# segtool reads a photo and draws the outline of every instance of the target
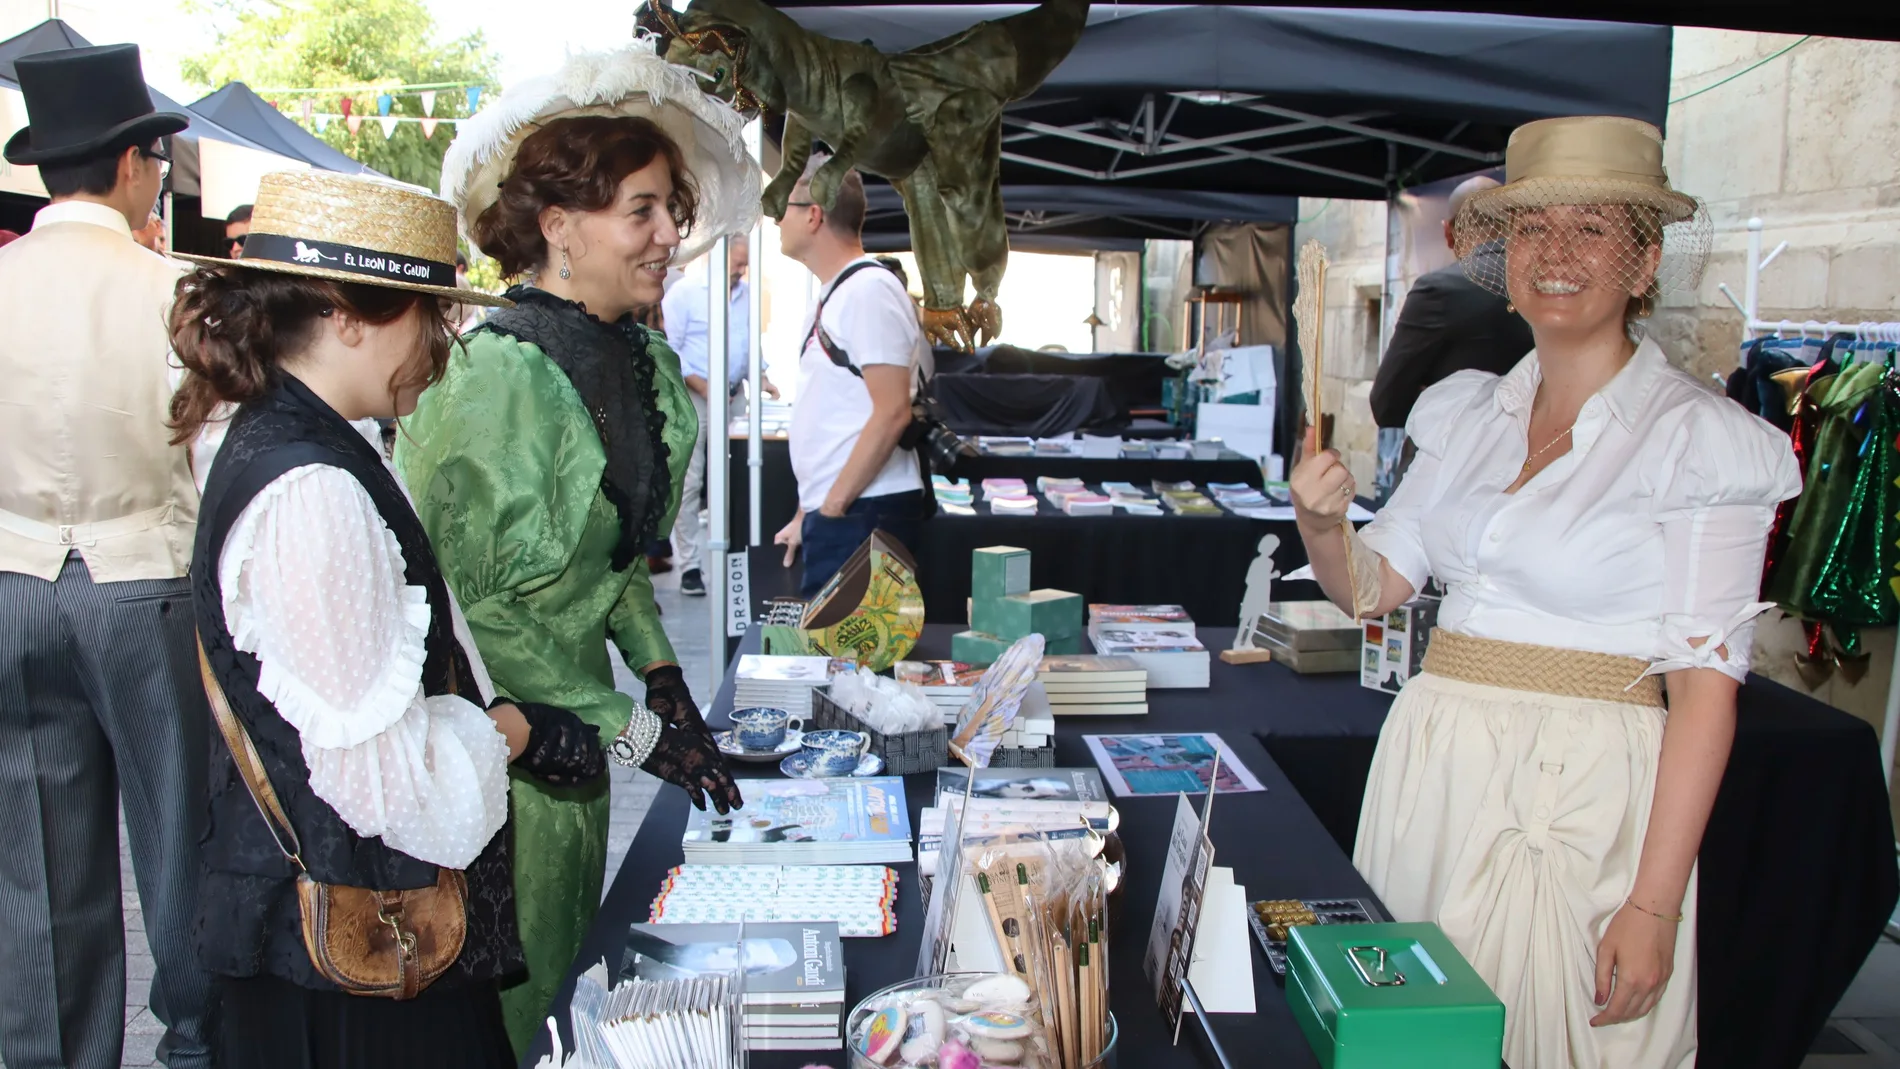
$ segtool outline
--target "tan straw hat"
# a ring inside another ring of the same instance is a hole
[[[249,232],[239,259],[178,254],[178,258],[204,264],[225,265],[434,294],[464,305],[509,306],[507,300],[455,285],[456,232],[454,207],[420,188],[378,178],[311,170],[270,173],[261,178]]]
[[[1671,189],[1663,163],[1663,139],[1657,128],[1641,120],[1612,116],[1579,116],[1538,120],[1519,127],[1511,133],[1506,150],[1506,185],[1470,196],[1466,210],[1494,216],[1515,208],[1567,204],[1637,204],[1657,209],[1667,224],[1689,219],[1700,208],[1696,199]]]
[[[703,91],[694,72],[658,57],[654,38],[642,37],[611,51],[571,54],[558,71],[516,84],[461,125],[442,162],[442,193],[461,213],[465,229],[498,199],[501,183],[511,174],[521,141],[551,121],[580,116],[636,116],[651,119],[677,144],[700,193],[698,216],[673,257],[676,263],[691,261],[722,237],[748,233],[760,217],[761,170],[744,145],[745,119],[733,107]]]
[[[1695,286],[1712,244],[1712,229],[1707,212],[1698,199],[1671,188],[1663,161],[1663,140],[1657,127],[1639,120],[1614,116],[1578,116],[1537,120],[1514,129],[1506,147],[1506,184],[1468,197],[1454,222],[1455,250],[1470,278],[1493,292],[1510,297],[1506,259],[1517,257],[1520,271],[1581,277],[1587,272],[1599,282],[1642,287],[1645,306],[1652,310],[1662,294]]]

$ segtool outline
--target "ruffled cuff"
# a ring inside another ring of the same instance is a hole
[[[426,638],[432,615],[425,588],[408,585],[401,590],[403,623],[397,645],[385,652],[385,660],[360,696],[345,708],[324,697],[285,668],[286,659],[267,650],[259,652],[260,668],[258,690],[309,745],[333,749],[349,748],[377,736],[399,721],[419,694],[426,655]]]
[[[1704,668],[1717,670],[1739,682],[1744,682],[1750,666],[1752,652],[1753,620],[1763,612],[1775,606],[1769,602],[1749,602],[1712,632],[1692,624],[1689,617],[1677,614],[1665,615],[1659,640],[1662,652],[1639,679],[1685,669]],[[1707,636],[1700,646],[1693,645],[1691,639],[1701,638]]]

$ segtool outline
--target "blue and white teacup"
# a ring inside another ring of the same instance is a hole
[[[829,729],[806,733],[801,740],[803,749],[810,757],[810,767],[813,773],[822,776],[845,776],[854,773],[868,747],[870,738],[865,733],[846,730]]]
[[[794,717],[785,710],[772,708],[745,708],[733,711],[730,716],[733,727],[733,738],[741,749],[750,751],[769,752],[779,749],[785,741],[788,731],[802,728],[803,718]]]

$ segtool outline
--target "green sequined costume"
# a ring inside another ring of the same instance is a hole
[[[632,718],[632,699],[616,691],[606,643],[610,638],[634,671],[676,657],[659,619],[644,553],[624,571],[611,570],[610,557],[620,536],[618,512],[600,488],[606,459],[599,434],[568,377],[535,346],[493,333],[477,331],[455,350],[444,379],[428,390],[398,436],[397,462],[497,690],[508,697],[569,708],[611,740]],[[610,792],[606,779],[588,788],[559,790],[516,773],[511,781],[516,902],[529,976],[502,994],[509,1033],[517,1051],[526,1050],[599,907],[604,876]],[[675,353],[655,334],[649,342],[672,487],[659,530],[670,529],[698,424]]]

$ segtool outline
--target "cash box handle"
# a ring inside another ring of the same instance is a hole
[[[1389,987],[1405,985],[1406,979],[1402,973],[1392,972],[1393,979],[1387,980],[1374,979],[1372,974],[1375,970],[1381,976],[1386,975],[1388,970],[1388,955],[1385,947],[1375,946],[1357,946],[1347,948],[1347,957],[1364,984],[1374,987]],[[1376,965],[1370,971],[1362,954],[1376,954]]]

